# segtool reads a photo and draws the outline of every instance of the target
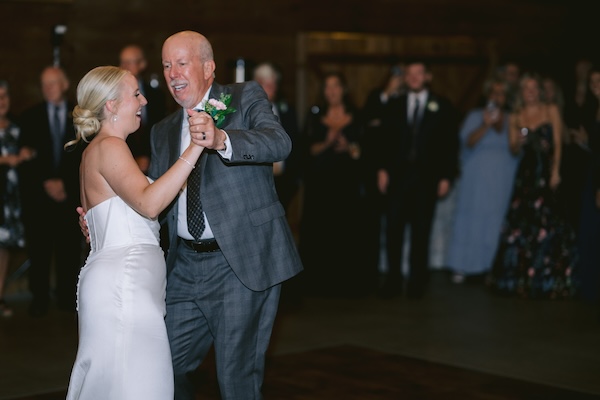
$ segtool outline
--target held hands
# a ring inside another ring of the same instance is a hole
[[[207,113],[203,111],[197,111],[188,109],[189,123],[191,139],[191,142],[199,146],[210,149],[219,150],[225,150],[225,145],[226,136],[225,132],[215,126],[213,118]]]

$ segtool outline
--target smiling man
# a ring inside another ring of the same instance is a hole
[[[169,245],[167,253],[167,323],[175,377],[175,399],[194,399],[194,387],[188,377],[203,360],[210,348],[214,345],[220,391],[223,399],[261,398],[265,358],[277,310],[282,282],[299,273],[302,268],[293,237],[274,186],[272,163],[286,159],[291,150],[291,140],[278,121],[264,92],[255,81],[223,86],[214,81],[216,68],[210,43],[203,35],[189,30],[171,35],[163,44],[162,59],[165,80],[172,96],[182,108],[155,125],[151,135],[151,162],[149,172],[151,178],[158,178],[176,161],[190,139],[206,148],[178,199],[166,210],[163,221],[168,231]],[[229,112],[218,127],[210,115],[202,110],[209,99],[222,99],[222,95],[230,98]]]

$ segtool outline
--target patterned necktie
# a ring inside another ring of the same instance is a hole
[[[200,172],[200,159],[199,157],[195,167],[190,174],[187,181],[187,216],[188,230],[195,240],[199,241],[205,228],[204,216],[200,199],[200,183],[201,179]]]
[[[54,151],[54,162],[56,167],[59,164],[63,148],[63,139],[62,124],[60,118],[60,107],[55,105],[54,111],[52,131],[53,135]]]

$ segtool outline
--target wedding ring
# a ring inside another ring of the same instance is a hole
[[[202,139],[202,140],[206,140],[206,135],[203,131],[202,136],[203,134]]]

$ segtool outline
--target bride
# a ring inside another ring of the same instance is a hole
[[[113,400],[138,399],[169,400],[173,398],[173,379],[170,349],[164,320],[165,308],[166,270],[163,253],[159,243],[159,224],[156,219],[160,212],[170,204],[180,191],[204,148],[191,142],[179,159],[162,177],[152,182],[141,172],[126,143],[126,137],[140,127],[142,107],[148,102],[140,92],[136,78],[125,70],[110,66],[93,68],[81,80],[77,89],[77,105],[72,112],[77,138],[66,146],[82,145],[81,141],[89,143],[83,154],[80,168],[81,200],[90,237],[90,253],[80,273],[78,287],[79,345],[69,384],[67,399],[109,399]]]

